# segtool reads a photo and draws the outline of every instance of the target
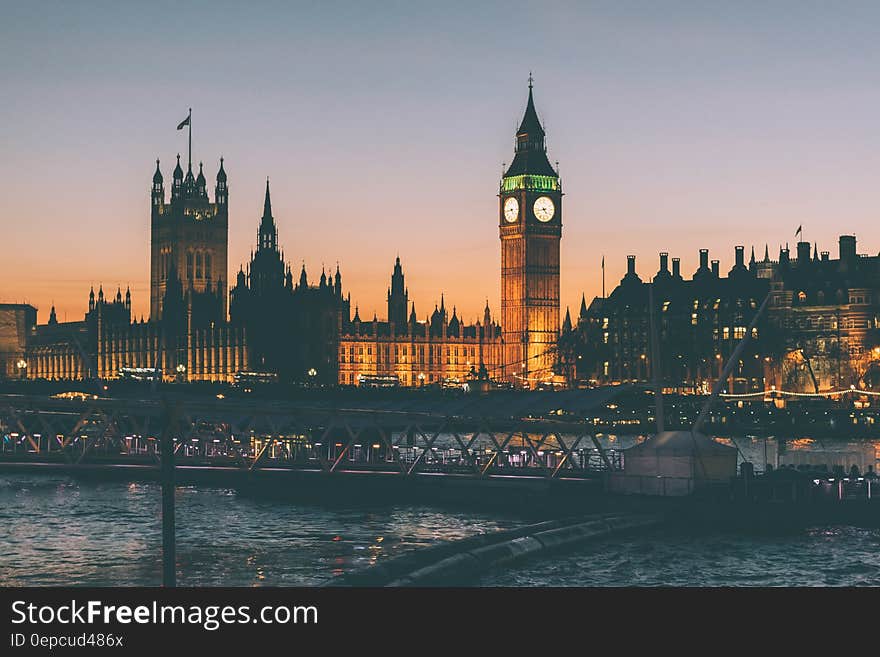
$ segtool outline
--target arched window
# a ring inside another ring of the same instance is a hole
[[[192,279],[194,276],[193,260],[193,256],[192,252],[188,252],[186,258],[186,269],[188,278]]]
[[[206,253],[204,257],[204,267],[205,277],[208,281],[212,279],[212,259],[210,254]]]
[[[806,300],[806,294],[804,291],[800,291],[799,293],[798,291],[798,301],[803,304]]]
[[[202,254],[199,252],[195,254],[195,278],[198,279],[202,278]]]

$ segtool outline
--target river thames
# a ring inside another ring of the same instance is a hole
[[[373,507],[300,505],[275,499],[256,498],[221,488],[182,486],[177,489],[178,582],[182,586],[306,586],[320,584],[340,574],[434,543],[515,526],[535,519],[450,508],[428,508],[402,504]],[[791,536],[757,536],[702,533],[686,534],[665,529],[604,540],[569,554],[555,555],[538,563],[524,562],[505,572],[489,573],[479,584],[495,586],[766,585],[880,585],[880,530],[840,526],[811,527]],[[0,586],[92,585],[97,586],[160,585],[160,489],[156,484],[85,481],[58,475],[0,475],[0,544],[5,554],[0,566]]]

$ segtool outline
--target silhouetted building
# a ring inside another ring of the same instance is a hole
[[[198,177],[193,177],[191,167],[184,180],[178,156],[170,202],[166,206],[162,175],[158,163],[153,178],[151,197],[151,319],[136,321],[131,317],[131,295],[128,289],[124,297],[119,287],[114,299],[105,299],[103,287],[90,291],[87,312],[82,321],[58,323],[53,307],[47,324],[36,326],[27,346],[27,377],[42,379],[112,379],[125,376],[132,370],[138,370],[141,378],[160,377],[166,380],[191,381],[232,381],[236,373],[249,368],[244,328],[230,326],[226,320],[226,288],[223,277],[227,260],[227,178],[222,161],[218,172],[214,204],[209,201],[201,165]]]
[[[708,249],[701,250],[698,269],[690,280],[682,278],[678,259],[673,259],[670,272],[667,253],[660,253],[660,269],[653,278],[653,296],[660,350],[662,380],[666,388],[687,392],[708,392],[734,349],[744,335],[758,307],[769,294],[768,307],[756,326],[751,339],[724,388],[731,393],[777,389],[798,392],[812,392],[880,385],[880,257],[858,256],[854,236],[842,236],[836,261],[806,242],[797,243],[797,258],[791,258],[788,248],[780,248],[778,260],[771,261],[766,246],[763,260],[757,261],[753,250],[747,265],[743,246],[736,247],[734,267],[722,278],[718,260],[709,261]],[[588,308],[584,298],[576,325],[563,330],[560,340],[561,367],[572,382],[607,384],[652,380],[653,375],[650,346],[648,288],[636,272],[634,256],[628,256],[626,275],[606,299],[596,297]]]
[[[880,386],[880,262],[880,256],[858,255],[855,235],[843,235],[839,237],[838,258],[833,260],[828,251],[820,252],[808,242],[798,242],[795,258],[791,258],[788,248],[780,249],[778,261],[766,263],[771,288],[770,317],[776,338],[774,366],[769,373],[769,382],[781,389],[806,390],[846,389],[851,386],[873,388]]]
[[[37,316],[36,308],[28,304],[20,304],[2,303],[0,307],[0,379],[7,378],[26,378],[27,374],[26,350],[28,342],[35,331]]]
[[[230,293],[230,320],[233,325],[247,329],[249,360],[252,370],[278,374],[283,381],[336,383],[336,348],[343,317],[348,315],[349,300],[343,298],[341,274],[337,265],[335,277],[329,277],[323,270],[317,286],[310,286],[304,264],[296,282],[279,246],[277,228],[272,213],[269,183],[267,179],[263,212],[258,231],[258,244],[246,269],[242,266],[237,275],[236,283]]]
[[[194,177],[190,163],[185,179],[178,154],[177,164],[174,170],[170,201],[166,203],[163,178],[157,159],[151,194],[151,295],[150,320],[161,320],[164,314],[163,301],[172,273],[190,294],[195,313],[197,325],[202,326],[225,321],[227,314],[225,278],[227,269],[228,237],[228,195],[227,178],[222,159],[216,176],[215,197],[211,203],[206,188],[206,180],[200,163],[198,176]]]

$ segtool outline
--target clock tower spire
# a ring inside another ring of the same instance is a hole
[[[533,81],[530,74],[526,109],[516,134],[514,158],[501,179],[499,195],[499,226],[501,245],[502,376],[505,380],[532,387],[553,377],[560,322],[559,284],[560,280],[560,246],[562,222],[562,190],[558,173],[547,158],[544,129],[538,117],[533,96]]]

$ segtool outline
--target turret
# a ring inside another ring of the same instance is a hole
[[[90,312],[94,310],[95,306],[95,293],[92,285],[90,289],[89,298],[89,302],[88,306]]]
[[[196,186],[195,179],[192,169],[191,162],[189,164],[183,184],[184,193],[187,198],[191,198],[195,193]]]
[[[130,286],[127,286],[127,288],[125,296],[125,306],[128,311],[132,310],[131,309],[131,299]]]
[[[206,179],[203,172],[203,165],[201,161],[199,164],[199,173],[196,179],[196,192],[199,197],[205,198],[207,197],[206,186]]]
[[[180,198],[183,180],[183,171],[180,165],[180,154],[177,154],[177,163],[173,173],[172,199]]]
[[[570,313],[570,309],[567,307],[565,316],[562,328],[562,334],[568,333],[572,331],[572,323]]]
[[[228,202],[228,198],[227,175],[224,169],[224,158],[220,157],[220,167],[216,176],[215,201],[218,205],[226,205]]]
[[[408,297],[399,256],[396,259],[391,279],[391,285],[387,295],[388,313],[388,320],[399,326],[406,324],[406,309],[408,305]]]
[[[839,259],[843,262],[847,262],[855,259],[857,251],[856,240],[856,235],[841,235],[839,238]]]
[[[160,161],[157,157],[156,164],[156,169],[153,176],[151,196],[152,200],[152,205],[156,207],[161,206],[164,202],[164,192],[163,177],[160,170]]]
[[[811,246],[809,242],[799,241],[797,244],[797,256],[798,266],[802,267],[810,265],[811,255]]]
[[[53,325],[57,324],[58,323],[54,303],[51,307],[50,314],[48,321],[48,324]]]
[[[337,267],[335,275],[335,287],[336,295],[341,298],[342,295],[341,275],[339,265],[337,262]]]
[[[455,337],[459,337],[460,333],[460,322],[457,316],[456,309],[454,305],[453,313],[448,325],[447,330],[447,335]]]
[[[304,289],[308,287],[308,283],[306,271],[304,263],[303,263],[300,277],[299,282],[299,287],[304,288]]]

